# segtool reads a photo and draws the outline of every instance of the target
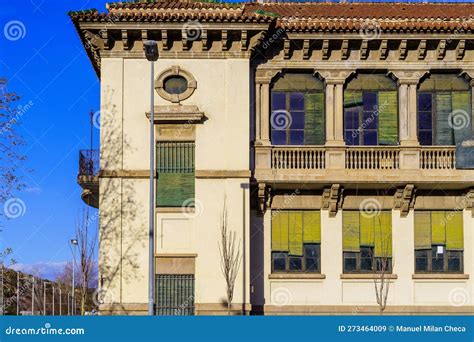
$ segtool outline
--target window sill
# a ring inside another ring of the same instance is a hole
[[[270,279],[325,279],[326,275],[325,274],[315,273],[314,274],[308,273],[273,273],[268,275],[269,280]]]
[[[373,274],[369,273],[367,274],[356,273],[352,274],[342,274],[340,275],[340,279],[352,279],[357,280],[376,279],[380,279],[380,274]],[[398,275],[394,274],[386,274],[384,275],[385,279],[398,279]]]
[[[423,279],[442,280],[457,279],[461,280],[465,280],[469,279],[469,274],[447,274],[437,273],[435,274],[431,273],[427,273],[425,274],[414,274],[412,275],[412,279]]]
[[[189,207],[184,208],[187,210],[183,210],[183,207],[156,207],[156,212],[161,213],[193,213],[195,212],[195,208]]]

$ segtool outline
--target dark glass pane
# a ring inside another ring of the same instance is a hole
[[[305,112],[299,111],[292,111],[291,114],[292,119],[290,128],[293,129],[304,129],[305,118],[304,113]]]
[[[364,131],[363,144],[363,145],[367,146],[372,145],[377,145],[377,131]]]
[[[313,272],[319,271],[319,259],[315,258],[307,258],[305,259],[306,267],[306,271]]]
[[[320,245],[314,244],[305,244],[304,247],[304,251],[305,261],[306,271],[319,271],[320,248]]]
[[[461,263],[462,253],[460,252],[448,252],[448,271],[454,272],[458,272],[462,271]]]
[[[422,130],[431,130],[432,128],[432,116],[431,112],[426,112],[422,111],[424,112],[419,112],[418,121],[419,119],[418,126],[421,131]]]
[[[428,271],[428,255],[429,251],[424,250],[422,251],[415,251],[415,271]]]
[[[444,248],[445,247],[441,246],[442,249],[438,249],[438,246],[433,246],[432,251],[432,271],[435,272],[440,272],[444,271]],[[437,253],[440,252],[442,253]]]
[[[285,130],[272,130],[271,139],[273,145],[286,145],[287,143],[287,142],[286,138],[287,134]]]
[[[375,92],[363,92],[362,96],[363,100],[363,105],[364,111],[376,111],[377,109],[377,93]]]
[[[167,93],[172,94],[181,94],[186,91],[188,87],[188,83],[187,81],[184,77],[180,76],[171,76],[167,78],[166,78],[163,83],[164,85],[164,89]]]
[[[371,271],[373,268],[373,248],[369,247],[362,247],[360,248],[361,266],[361,271]]]
[[[345,128],[348,129],[356,129],[359,127],[358,116],[359,118],[359,113],[357,109],[356,110],[352,109],[346,109],[345,112]]]
[[[378,125],[378,114],[375,112],[370,112],[364,111],[363,121],[361,125],[363,129],[377,129]]]
[[[345,133],[345,141],[347,145],[359,145],[359,132],[355,130],[346,130]]]
[[[304,94],[302,93],[292,92],[294,93],[290,93],[290,111],[297,110],[304,110]]]
[[[430,111],[431,113],[432,107],[432,95],[429,93],[420,93],[418,97],[418,111]]]
[[[273,270],[276,271],[285,271],[286,269],[286,254],[284,253],[274,253],[272,254],[273,262]]]
[[[421,145],[432,145],[432,131],[420,131],[419,134],[419,141]]]
[[[305,257],[319,257],[320,246],[315,244],[305,244],[304,247],[304,253]]]
[[[277,110],[286,110],[286,93],[280,92],[272,92],[272,111]]]
[[[293,271],[301,271],[302,269],[302,258],[300,257],[290,257],[289,260],[290,270]]]
[[[353,272],[357,271],[357,257],[356,253],[350,252],[345,252],[344,255],[344,272]]]
[[[302,130],[291,130],[290,133],[290,144],[293,145],[303,145],[304,143],[304,131]]]

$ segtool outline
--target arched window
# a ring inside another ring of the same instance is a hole
[[[469,84],[463,79],[455,75],[445,74],[433,74],[421,83],[418,92],[418,137],[421,145],[453,145],[462,141],[471,136],[471,94]]]
[[[311,74],[297,73],[287,73],[275,82],[272,88],[271,95],[271,140],[273,145],[321,145],[325,144],[324,92],[324,86],[321,81]]]
[[[358,74],[357,77],[349,82],[344,92],[344,131],[345,141],[347,145],[396,145],[398,142],[398,109],[397,90],[396,83],[386,76],[379,74]]]

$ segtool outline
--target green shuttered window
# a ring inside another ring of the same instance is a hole
[[[278,272],[298,271],[303,272],[320,272],[320,266],[321,221],[320,211],[279,210],[272,211],[271,239],[272,259],[272,270]]]
[[[415,273],[461,273],[463,270],[463,250],[464,246],[463,229],[463,215],[462,211],[415,211]]]
[[[195,146],[193,142],[157,142],[157,149],[156,165],[157,171],[157,206],[166,207],[178,207],[182,206],[184,202],[188,200],[193,203],[195,192],[195,179],[194,154]]]
[[[378,93],[379,113],[379,120],[378,141],[379,145],[396,145],[398,141],[398,122],[397,107],[398,109],[397,100],[397,91],[381,91]]]

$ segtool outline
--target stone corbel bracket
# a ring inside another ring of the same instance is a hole
[[[332,184],[330,188],[324,188],[322,196],[322,210],[329,210],[329,217],[335,217],[337,213],[338,209],[342,208],[342,203],[343,195],[342,197],[343,188],[338,184]]]
[[[258,208],[261,214],[265,213],[266,209],[271,207],[271,198],[272,200],[271,191],[271,187],[267,185],[264,183],[259,183],[258,186]]]
[[[195,124],[205,122],[206,118],[204,112],[200,111],[198,107],[194,105],[166,105],[162,106],[154,106],[154,124],[167,123],[172,123]],[[146,117],[150,120],[150,112],[146,112]]]
[[[471,210],[471,215],[474,219],[474,188],[472,188],[466,193],[465,198],[466,204],[465,208],[468,210]]]
[[[414,208],[416,188],[413,184],[408,184],[403,188],[397,189],[394,196],[394,209],[400,211],[400,217],[406,217],[410,210]]]

